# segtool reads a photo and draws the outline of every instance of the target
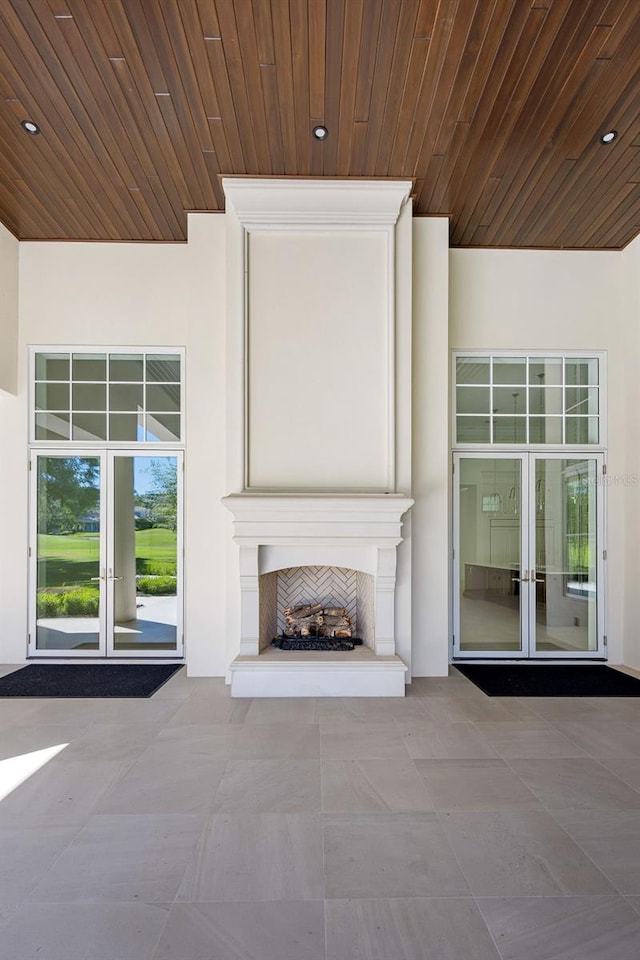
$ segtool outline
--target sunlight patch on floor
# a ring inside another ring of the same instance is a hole
[[[57,745],[17,756],[0,761],[0,801],[5,798],[64,749],[69,743],[63,743]]]

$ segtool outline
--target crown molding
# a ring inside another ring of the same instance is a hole
[[[306,230],[329,228],[344,230],[351,230],[359,228],[389,228],[396,224],[402,208],[409,198],[413,181],[370,181],[249,178],[222,178],[222,184],[226,198],[243,227],[249,231],[264,228]]]

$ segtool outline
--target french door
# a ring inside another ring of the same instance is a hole
[[[603,454],[555,453],[492,453],[490,457],[482,453],[454,454],[455,505],[454,514],[454,635],[453,654],[455,658],[602,658],[606,656],[604,632],[603,465]]]
[[[182,607],[181,452],[65,451],[39,449],[31,453],[31,502],[29,655],[35,657],[105,657],[134,658],[183,656]]]

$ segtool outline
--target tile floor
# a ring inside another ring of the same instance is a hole
[[[67,744],[0,803],[0,955],[10,960],[635,960],[640,957],[640,700],[490,699],[459,675],[414,681],[406,700],[235,700],[220,679],[187,679],[182,671],[148,701],[0,700],[0,771],[15,769],[13,758]]]

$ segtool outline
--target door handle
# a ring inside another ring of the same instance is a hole
[[[528,570],[524,570],[524,576],[521,578],[517,577],[513,577],[511,578],[512,582],[529,582],[529,574]]]
[[[106,579],[111,582],[123,580],[125,578],[122,576],[114,576],[111,569],[109,571],[109,575]]]
[[[92,577],[91,576],[90,581],[97,581],[106,580],[106,572],[104,568],[102,568],[100,576],[96,577]]]
[[[541,578],[536,578],[536,572],[534,569],[531,574],[531,582],[539,583],[543,583],[545,582],[544,578],[540,579]]]

